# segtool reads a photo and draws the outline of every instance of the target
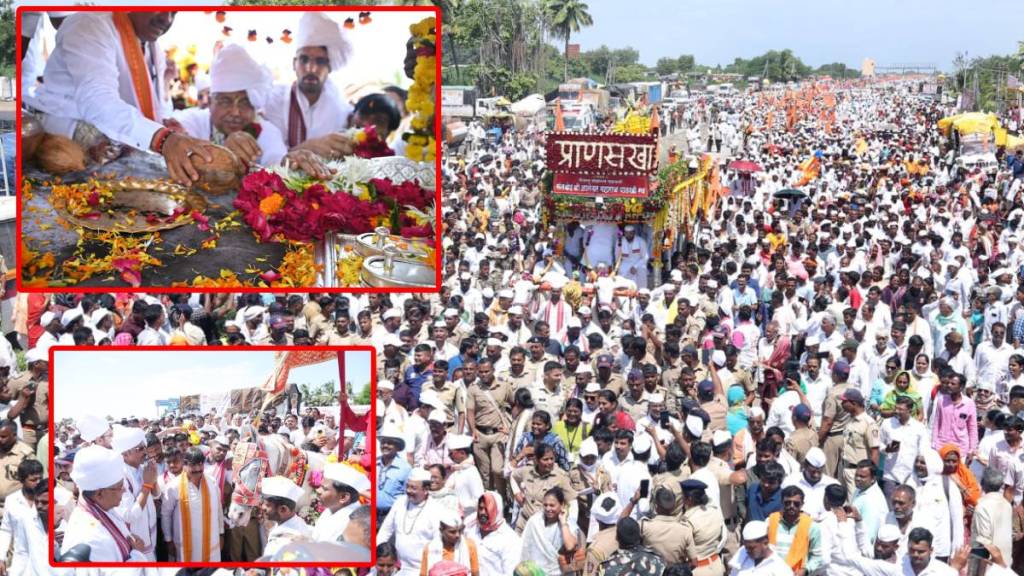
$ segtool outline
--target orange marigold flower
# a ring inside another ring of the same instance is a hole
[[[262,213],[268,216],[270,216],[280,211],[284,203],[284,197],[278,193],[273,193],[262,199],[259,204],[259,208]]]

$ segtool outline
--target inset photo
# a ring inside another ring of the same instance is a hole
[[[371,561],[375,495],[370,475],[374,456],[372,411],[374,352],[368,348],[305,348],[282,350],[245,350],[237,348],[115,349],[57,347],[51,351],[52,453],[50,512],[50,565],[57,568],[122,566],[126,563],[142,567],[201,566],[368,566]]]
[[[19,177],[19,286],[25,289],[115,287],[142,290],[179,287],[378,289],[431,291],[438,288],[438,137],[439,9],[431,7],[322,8],[320,12],[285,6],[262,9],[238,7],[171,7],[151,10],[90,6],[62,12],[22,6],[17,12],[22,31],[18,99],[20,120]]]

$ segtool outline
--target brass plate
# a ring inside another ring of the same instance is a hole
[[[192,223],[191,218],[182,218],[169,222],[147,222],[145,213],[154,213],[159,219],[171,216],[178,207],[184,208],[183,214],[190,214],[194,209],[203,212],[209,204],[203,196],[176,184],[160,180],[143,180],[127,178],[116,181],[98,181],[100,185],[109,188],[113,193],[113,198],[105,209],[96,211],[101,215],[97,218],[85,218],[73,215],[63,205],[55,207],[57,214],[77,226],[93,230],[138,233],[152,232],[171,229]],[[128,214],[134,210],[135,216]],[[108,214],[113,209],[114,215]]]

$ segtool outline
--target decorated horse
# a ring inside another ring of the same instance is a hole
[[[228,524],[233,527],[246,526],[251,518],[253,508],[260,503],[262,479],[271,476],[286,476],[302,489],[302,496],[296,504],[296,511],[301,517],[307,514],[315,493],[314,478],[322,475],[327,456],[318,452],[303,450],[294,446],[278,434],[255,434],[249,429],[250,434],[242,436],[256,441],[238,441],[232,454],[232,465],[234,488],[227,516]]]

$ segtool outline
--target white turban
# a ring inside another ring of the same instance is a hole
[[[352,46],[344,36],[340,25],[326,14],[322,12],[305,12],[300,20],[298,29],[296,50],[308,47],[325,47],[330,61],[331,73],[339,70],[348,60],[351,54]]]
[[[80,490],[93,491],[111,487],[124,479],[123,461],[121,455],[101,446],[93,445],[80,450],[75,457],[71,473],[71,478]]]
[[[219,51],[211,66],[210,73],[210,87],[211,93],[218,93],[235,92],[245,90],[251,104],[258,109],[263,107],[272,84],[272,76],[269,70],[255,61],[241,45],[231,44]]]

